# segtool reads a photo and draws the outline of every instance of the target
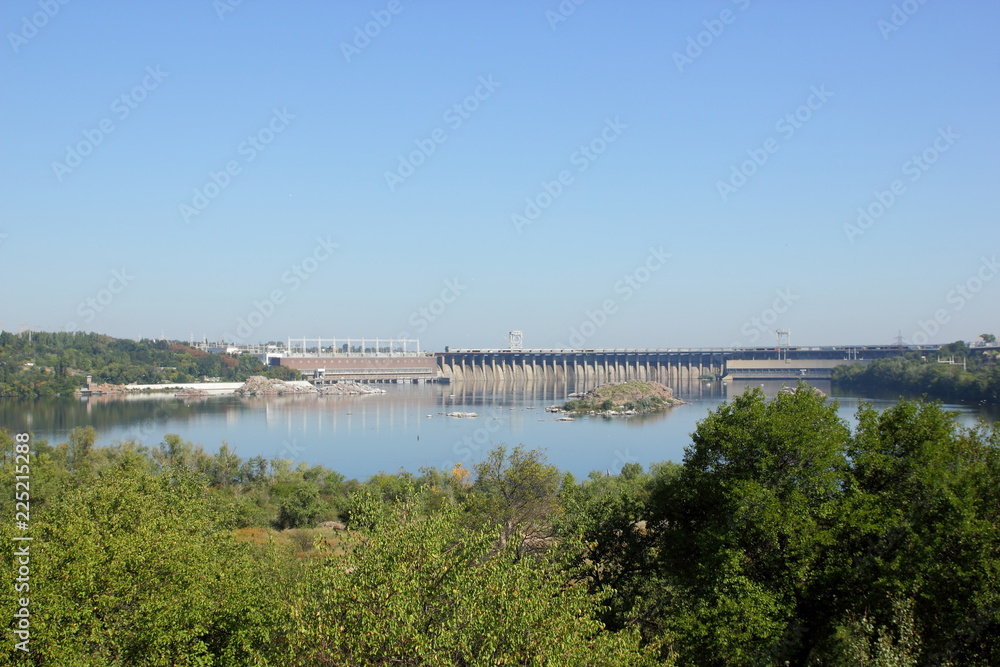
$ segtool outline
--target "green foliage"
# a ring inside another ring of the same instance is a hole
[[[653,532],[648,529],[646,519],[651,490],[669,477],[677,466],[673,464],[661,464],[646,474],[639,463],[626,463],[619,476],[597,474],[580,484],[564,482],[560,495],[563,511],[557,522],[557,533],[573,570],[587,583],[594,594],[613,589],[614,595],[608,598],[600,617],[609,629],[638,628],[647,641],[656,645],[662,632],[662,602],[664,581],[657,568]]]
[[[919,662],[921,639],[915,627],[912,600],[893,601],[894,616],[891,628],[883,625],[876,628],[873,619],[867,614],[853,621],[842,630],[838,638],[844,647],[836,664],[853,667],[915,667]]]
[[[826,610],[819,602],[825,597],[824,554],[836,537],[833,529],[850,431],[837,415],[836,406],[810,391],[781,394],[769,402],[757,388],[733,399],[700,423],[685,456],[684,469],[674,482],[660,488],[654,502],[654,518],[669,526],[660,536],[664,569],[673,575],[683,609],[670,621],[679,637],[680,651],[701,665],[724,657],[725,664],[737,664],[750,659],[791,659],[808,639],[802,636],[804,626],[812,632],[826,625]],[[742,616],[740,623],[733,623],[734,614]]]
[[[83,476],[92,471],[93,467],[93,459],[91,451],[98,435],[93,427],[88,426],[75,428],[69,435],[69,444],[67,466],[70,472]]]
[[[1000,450],[996,426],[969,431],[955,425],[955,415],[934,404],[903,402],[880,413],[866,405],[859,410],[857,434],[849,451],[852,464],[846,487],[840,543],[851,565],[844,582],[856,592],[849,609],[856,617],[868,612],[887,622],[894,615],[891,599],[913,598],[913,612],[922,632],[923,650],[940,661],[952,660],[959,664],[975,664],[1000,660],[1000,584],[1000,498],[997,491]]]
[[[601,601],[564,573],[557,562],[520,556],[512,540],[506,547],[498,546],[493,529],[471,529],[455,506],[448,505],[427,516],[409,501],[387,502],[369,495],[357,507],[366,530],[350,533],[346,554],[325,557],[319,576],[309,577],[293,607],[296,665],[403,665],[622,665],[641,664],[636,633],[605,631],[594,617]]]
[[[171,475],[154,475],[127,462],[103,470],[90,485],[70,490],[49,503],[44,512],[33,518],[31,550],[31,654],[34,665],[256,665],[271,652],[271,639],[279,620],[273,606],[278,576],[272,561],[245,544],[237,543],[216,529],[208,513],[204,490],[196,478],[179,470]],[[6,585],[0,606],[5,617],[10,618],[13,601]]]
[[[252,370],[248,371],[249,375],[261,374],[266,377],[286,381],[303,380],[302,373],[286,366],[268,366],[258,370]]]
[[[664,655],[675,655],[681,664],[992,664],[997,662],[1000,621],[1000,514],[998,428],[963,429],[937,404],[902,402],[880,413],[865,405],[859,410],[854,434],[836,415],[836,406],[807,390],[766,399],[754,389],[722,406],[699,424],[680,476],[654,488],[651,505],[665,585]]]
[[[836,367],[833,372],[833,381],[840,386],[859,389],[895,391],[917,396],[925,395],[948,401],[981,402],[995,404],[1000,403],[1000,369],[995,352],[985,353],[972,351],[962,342],[942,347],[936,359],[927,360],[897,357],[877,360],[867,365],[858,364]],[[938,362],[955,359],[955,364]],[[961,365],[964,359],[967,369]]]
[[[552,521],[560,511],[558,496],[560,477],[558,469],[546,462],[542,453],[536,450],[527,451],[521,445],[508,452],[506,446],[501,444],[493,449],[485,460],[475,466],[476,480],[472,487],[467,504],[470,514],[474,521],[498,528],[504,545],[515,541],[518,554],[544,548],[552,534]]]
[[[277,525],[279,529],[296,528],[314,525],[325,510],[320,498],[319,487],[315,482],[302,479],[288,483],[275,491],[276,495],[281,498],[278,510]]]

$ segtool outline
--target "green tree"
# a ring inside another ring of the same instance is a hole
[[[891,600],[912,598],[915,621],[922,633],[923,662],[966,664],[991,664],[1000,661],[1000,499],[997,488],[1000,481],[1000,439],[996,425],[969,431],[956,425],[955,416],[935,403],[902,402],[879,413],[870,404],[859,409],[857,433],[850,450],[851,466],[847,485],[840,543],[850,566],[843,585],[852,592],[850,612],[856,616],[868,614],[881,624],[890,622],[895,612]]]
[[[97,438],[96,430],[91,426],[73,428],[69,435],[68,458],[68,467],[71,472],[81,477],[93,470],[94,463],[92,450]]]
[[[208,457],[200,446],[196,446],[189,441],[185,441],[179,434],[165,434],[163,441],[152,450],[152,457],[165,468],[185,468],[191,470],[209,467]]]
[[[522,553],[543,547],[553,535],[552,521],[561,510],[558,495],[561,476],[557,468],[547,463],[543,454],[537,450],[525,450],[521,445],[508,452],[506,446],[501,444],[492,449],[485,460],[475,465],[475,479],[467,503],[472,519],[479,524],[498,528],[504,544],[516,539],[518,552]]]
[[[564,511],[557,523],[559,536],[574,568],[594,593],[613,590],[600,617],[609,629],[639,628],[647,642],[658,644],[663,633],[664,591],[667,583],[657,567],[654,531],[648,528],[650,490],[667,482],[680,472],[677,464],[660,464],[652,467],[651,473],[644,473],[640,464],[627,462],[618,476],[597,473],[579,485],[564,481],[560,496]]]
[[[809,651],[829,630],[833,589],[826,574],[825,556],[837,537],[834,530],[850,430],[837,414],[837,407],[801,385],[792,393],[783,393],[768,402],[759,388],[751,390],[722,405],[699,424],[684,458],[684,469],[674,482],[660,488],[653,502],[657,522],[667,527],[660,534],[664,572],[670,576],[676,598],[667,630],[674,632],[676,650],[692,665],[803,662]]]
[[[320,498],[318,485],[314,481],[300,480],[281,484],[275,491],[275,495],[280,498],[276,524],[279,529],[296,528],[314,525],[326,508]]]
[[[240,457],[230,450],[227,443],[223,443],[220,447],[219,451],[212,459],[210,463],[210,474],[209,479],[212,484],[224,487],[230,486],[237,480],[242,463]]]

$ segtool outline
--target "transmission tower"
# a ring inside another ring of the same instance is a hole
[[[787,360],[787,350],[790,345],[790,331],[787,329],[777,329],[774,333],[776,338],[779,356],[779,361],[782,357],[782,348],[784,348],[784,359]]]
[[[509,332],[509,348],[512,350],[519,350],[523,349],[523,332],[518,330]]]
[[[901,356],[903,355],[904,339],[901,334],[901,329],[898,333],[897,337],[894,338],[894,341],[896,344],[898,352]]]

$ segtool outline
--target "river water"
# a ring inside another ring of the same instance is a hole
[[[484,457],[493,444],[543,449],[552,464],[581,478],[594,470],[617,472],[627,462],[681,461],[697,423],[726,399],[743,391],[747,385],[697,381],[675,389],[675,394],[689,403],[655,415],[636,417],[583,417],[571,422],[560,422],[543,408],[566,401],[570,392],[587,389],[559,382],[523,384],[381,385],[388,393],[368,396],[297,396],[258,398],[220,396],[184,401],[168,395],[113,396],[27,400],[0,399],[0,425],[12,432],[30,431],[36,439],[45,438],[53,445],[65,441],[73,427],[94,425],[100,446],[133,437],[150,447],[160,443],[166,433],[175,433],[214,454],[224,441],[244,459],[259,455],[323,465],[352,478],[363,479],[378,472],[404,469],[416,474],[421,467],[449,468],[458,461],[469,467]],[[862,399],[884,408],[895,401],[884,398],[836,395],[842,417],[850,422]],[[978,419],[997,420],[997,415],[977,406],[950,405],[964,425],[973,425]],[[772,396],[782,388],[781,382],[764,382],[764,393]],[[476,412],[477,418],[447,417],[447,412]],[[830,383],[817,382],[817,387],[830,395]]]

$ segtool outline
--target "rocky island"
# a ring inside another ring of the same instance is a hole
[[[644,414],[654,412],[684,404],[684,401],[673,396],[672,389],[658,382],[630,381],[629,382],[605,384],[588,392],[581,397],[568,401],[561,406],[550,406],[546,411],[573,414],[628,415]]]

